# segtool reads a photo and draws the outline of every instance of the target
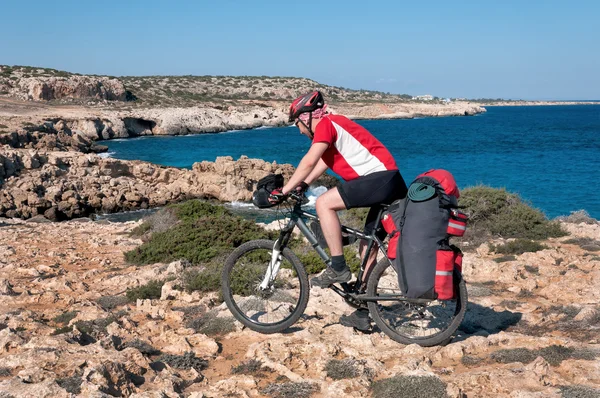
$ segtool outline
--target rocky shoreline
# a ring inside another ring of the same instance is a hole
[[[0,217],[21,218],[26,219],[39,216],[55,221],[88,216],[94,213],[112,213],[160,206],[192,198],[216,199],[223,202],[240,201],[250,201],[257,182],[261,178],[270,173],[282,173],[287,179],[293,172],[293,167],[245,157],[235,161],[230,157],[220,157],[214,162],[203,161],[194,164],[191,170],[160,166],[140,161],[124,161],[71,151],[67,152],[9,149],[5,147],[0,154],[0,183],[5,180],[0,193]]]
[[[19,109],[20,103],[13,101],[9,103],[0,99],[0,125],[4,126],[0,131],[0,141],[9,144],[3,136],[10,135],[19,137],[37,133],[71,133],[75,132],[95,141],[117,138],[125,138],[149,135],[180,135],[210,133],[266,127],[288,126],[285,106],[280,103],[262,103],[258,105],[201,107],[136,109],[131,111],[105,110],[82,107],[47,106],[42,104],[38,106],[30,106],[25,110]],[[329,108],[334,113],[341,113],[355,119],[402,119],[422,117],[470,116],[485,112],[485,108],[468,103],[456,103],[447,105],[423,104],[410,103],[406,104],[378,104],[344,103]]]
[[[257,181],[271,172],[280,172],[287,176],[293,172],[293,166],[272,164],[260,160],[220,158],[214,163],[202,162],[194,164],[192,170],[164,167],[142,162],[107,159],[94,155],[108,150],[101,144],[102,140],[150,135],[171,135],[212,133],[237,129],[248,129],[263,126],[280,126],[288,123],[285,111],[270,104],[224,108],[203,107],[138,109],[130,111],[104,110],[78,106],[48,106],[35,103],[9,102],[0,100],[0,125],[8,130],[0,134],[0,216],[23,218],[42,216],[54,221],[86,216],[96,213],[111,213],[160,206],[190,198],[210,198],[222,201],[249,201]],[[343,113],[355,118],[401,118],[475,115],[486,110],[470,104],[435,105],[386,103],[388,104],[344,104],[331,109],[335,113]]]

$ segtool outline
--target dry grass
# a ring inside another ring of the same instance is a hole
[[[372,385],[373,398],[396,398],[401,396],[403,398],[420,398],[424,397],[433,398],[445,398],[447,397],[445,384],[438,378],[434,376],[409,376],[399,375],[391,378],[375,381]]]

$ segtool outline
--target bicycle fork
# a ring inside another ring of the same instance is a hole
[[[260,290],[265,290],[269,288],[275,279],[278,273],[282,260],[282,250],[278,250],[278,246],[279,238],[275,243],[271,256],[271,259],[263,280],[259,286]]]

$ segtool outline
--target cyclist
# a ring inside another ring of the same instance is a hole
[[[292,176],[282,189],[273,191],[269,199],[273,204],[282,201],[288,193],[294,190],[302,192],[329,168],[344,180],[339,187],[331,188],[316,200],[316,209],[324,236],[330,250],[332,261],[320,275],[311,279],[311,285],[325,288],[335,283],[341,283],[350,281],[352,274],[344,259],[343,253],[341,229],[337,211],[361,207],[371,207],[365,222],[364,234],[372,234],[381,203],[390,203],[407,195],[407,188],[394,159],[385,146],[363,127],[342,115],[329,114],[321,92],[314,91],[299,97],[292,102],[289,111],[289,121],[294,123],[302,133],[312,140],[311,147],[301,161]],[[342,324],[366,331],[371,327],[367,309],[363,309],[340,319]],[[367,270],[376,263],[377,250],[372,250],[367,265]],[[366,250],[366,241],[361,241],[359,250],[362,258]],[[377,233],[382,240],[385,236],[385,231],[381,230]]]

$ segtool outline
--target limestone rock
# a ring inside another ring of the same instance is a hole
[[[242,156],[237,161],[230,157],[220,157],[214,162],[202,162],[194,164],[192,171],[158,166],[138,161],[126,161],[73,152],[36,152],[34,157],[22,150],[12,149],[5,155],[0,155],[0,164],[9,165],[4,167],[4,175],[8,177],[23,171],[28,172],[17,180],[6,181],[3,187],[4,194],[0,198],[0,216],[27,218],[42,215],[51,220],[56,221],[87,216],[94,212],[112,212],[160,206],[187,198],[213,198],[224,202],[241,201],[250,201],[258,180],[272,172],[281,173],[288,179],[295,169],[290,165],[280,165]],[[39,165],[31,160],[23,161],[25,159],[37,159]],[[79,135],[75,135],[85,142],[90,142]]]

